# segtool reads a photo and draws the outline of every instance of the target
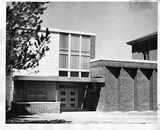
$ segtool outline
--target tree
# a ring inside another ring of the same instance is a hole
[[[44,56],[45,52],[45,51],[49,49],[47,45],[48,42],[49,44],[49,33],[48,29],[46,29],[45,34],[40,33],[42,20],[40,18],[40,14],[41,16],[46,8],[45,3],[41,2],[12,2],[12,4],[7,6],[7,12],[6,29],[7,33],[6,40],[6,59],[7,73],[11,72],[14,69],[25,69],[35,67],[38,65],[38,61]]]
[[[6,18],[6,74],[10,76],[11,76],[13,71],[16,69],[20,70],[21,69],[35,68],[39,64],[39,60],[44,56],[46,51],[50,49],[48,48],[49,38],[49,32],[48,28],[42,31],[41,28],[42,19],[40,17],[44,12],[46,9],[46,3],[44,2],[11,2],[13,3],[8,3],[6,10],[7,15]],[[14,87],[9,83],[6,85],[10,87]],[[7,91],[11,91],[10,89]]]

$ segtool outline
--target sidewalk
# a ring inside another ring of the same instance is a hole
[[[116,124],[155,124],[160,123],[158,120],[158,116],[157,112],[148,111],[146,112],[63,112],[59,114],[57,113],[48,113],[32,115],[20,116],[11,119],[11,123],[61,123],[82,124],[95,123]]]

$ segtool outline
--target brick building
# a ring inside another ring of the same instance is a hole
[[[97,108],[98,111],[137,111],[152,110],[156,110],[157,108],[157,65],[155,62],[127,61],[119,61],[101,60],[97,60],[99,61],[95,61],[91,62],[91,77],[103,77],[105,81],[105,86],[101,88],[100,96]]]
[[[95,55],[95,34],[69,31],[55,30],[51,32],[51,40],[50,49],[47,53],[45,57],[40,61],[39,70],[40,70],[38,74],[15,74],[14,81],[14,92],[13,101],[15,105],[15,109],[20,111],[24,110],[31,113],[48,112],[73,111],[132,111],[137,110],[141,111],[146,110],[157,110],[157,65],[155,61],[122,61],[100,60],[94,61]],[[149,40],[152,42],[152,38]],[[131,45],[131,42],[127,43]],[[136,50],[134,47],[134,52]],[[156,50],[154,46],[155,52]],[[150,57],[154,56],[155,54]]]
[[[151,60],[157,60],[157,32],[155,32],[153,33],[148,35],[137,39],[129,42],[127,42],[127,44],[132,46],[132,58],[135,59]]]

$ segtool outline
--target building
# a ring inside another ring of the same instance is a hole
[[[65,111],[90,110],[95,109],[94,102],[90,102],[87,98],[87,95],[90,90],[92,91],[92,96],[97,96],[96,93],[103,84],[104,82],[102,78],[90,78],[89,71],[89,60],[95,57],[95,34],[77,32],[67,31],[55,30],[50,32],[51,42],[49,46],[50,50],[47,52],[45,57],[40,61],[39,70],[38,74],[34,73],[27,75],[21,74],[23,75],[16,75],[14,79],[15,80],[14,85],[15,86],[14,90],[14,101],[16,106],[24,107],[28,104],[30,107],[26,108],[31,112],[53,112]]]
[[[101,60],[94,60],[95,56],[95,34],[67,31],[56,30],[51,32],[51,40],[50,49],[47,53],[45,57],[41,61],[39,67],[40,70],[38,74],[24,75],[15,75],[14,80],[14,94],[13,98],[14,104],[14,109],[22,112],[26,111],[30,113],[50,112],[71,111],[136,111],[153,110],[157,110],[157,66],[156,61],[137,61],[133,60],[129,61]]]
[[[103,77],[105,80],[105,86],[101,88],[99,101],[97,106],[97,110],[100,111],[142,111],[157,110],[157,66],[156,62],[138,61],[126,61],[104,60],[97,60],[99,61],[95,61],[91,62],[91,77]]]
[[[157,60],[157,32],[155,32],[153,33],[148,35],[137,39],[132,41],[127,42],[127,44],[132,46],[132,58],[135,59],[151,60]]]
[[[127,44],[132,46],[132,59],[134,60],[128,61],[122,61],[100,60],[91,62],[91,77],[104,77],[105,81],[105,86],[103,87],[100,95],[99,104],[97,107],[98,110],[103,111],[136,111],[153,110],[157,110],[157,62],[154,60],[157,60],[157,32],[145,36],[128,42],[127,43]]]

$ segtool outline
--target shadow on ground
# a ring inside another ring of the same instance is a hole
[[[32,124],[37,123],[49,124],[53,124],[66,123],[71,123],[71,121],[60,120],[56,119],[58,120],[36,120],[30,121],[22,120],[24,121],[16,119],[15,118],[13,119],[9,119],[5,122],[8,124],[23,124],[34,123]]]
[[[62,123],[69,123],[72,121],[67,121],[63,119],[59,119],[47,120],[38,120],[36,116],[33,116],[36,114],[30,113],[26,110],[26,106],[22,106],[22,105],[20,106],[13,104],[11,111],[6,112],[6,123],[9,124],[19,124],[34,123],[41,123],[46,124],[44,123],[48,124],[50,123],[52,124],[57,123],[55,124]]]

